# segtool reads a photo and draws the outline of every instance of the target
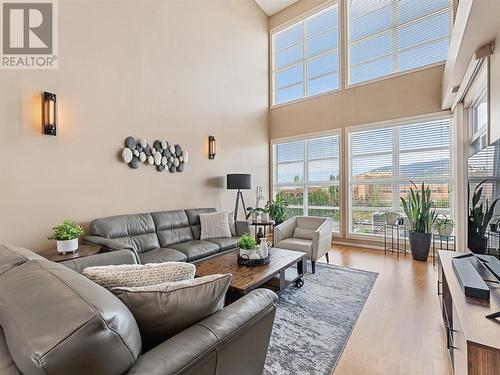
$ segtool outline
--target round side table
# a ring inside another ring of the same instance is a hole
[[[255,237],[258,243],[260,238],[266,238],[266,229],[269,228],[272,232],[272,239],[271,241],[274,246],[274,232],[272,229],[274,228],[275,222],[274,220],[264,221],[256,221],[252,220],[249,224],[256,227],[256,230]]]
[[[101,246],[89,245],[79,245],[78,249],[75,253],[71,253],[61,254],[56,251],[58,250],[54,248],[47,250],[39,251],[38,254],[53,262],[61,262],[74,259],[81,258],[97,254],[99,254],[101,250]]]

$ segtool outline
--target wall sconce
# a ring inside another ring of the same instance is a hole
[[[215,159],[216,153],[216,141],[214,136],[209,136],[208,139],[208,158],[211,159]]]
[[[42,92],[42,130],[43,134],[48,135],[56,136],[57,132],[57,124],[56,126],[57,118],[57,108],[56,95],[48,92]]]

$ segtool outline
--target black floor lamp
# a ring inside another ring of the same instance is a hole
[[[243,197],[241,190],[246,190],[251,189],[251,174],[227,174],[227,189],[234,190],[238,190],[236,199],[234,215],[234,220],[237,220],[239,205],[240,197],[242,203],[245,215],[246,215],[246,209]]]

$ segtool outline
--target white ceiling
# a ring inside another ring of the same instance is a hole
[[[255,0],[256,2],[268,16],[271,16],[283,9],[289,6],[298,1],[299,0]]]

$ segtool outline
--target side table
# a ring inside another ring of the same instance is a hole
[[[387,254],[387,251],[396,252],[398,259],[400,252],[404,251],[405,257],[407,253],[407,226],[403,224],[386,224],[384,227],[384,254]],[[401,249],[401,245],[403,245],[403,249]]]
[[[259,242],[259,238],[266,238],[266,228],[270,227],[269,228],[272,232],[272,239],[271,241],[274,246],[274,230],[271,230],[274,228],[275,222],[274,220],[264,221],[254,221],[252,220],[249,224],[256,227],[255,239],[256,237],[257,242]]]
[[[432,248],[433,266],[436,260],[436,255],[439,250],[451,250],[456,251],[456,236],[452,235],[448,235],[432,234]]]
[[[70,253],[62,254],[58,253],[56,249],[54,248],[47,250],[40,251],[38,254],[53,262],[61,262],[89,256],[99,254],[101,250],[101,246],[89,245],[79,245],[78,250],[74,253]]]

